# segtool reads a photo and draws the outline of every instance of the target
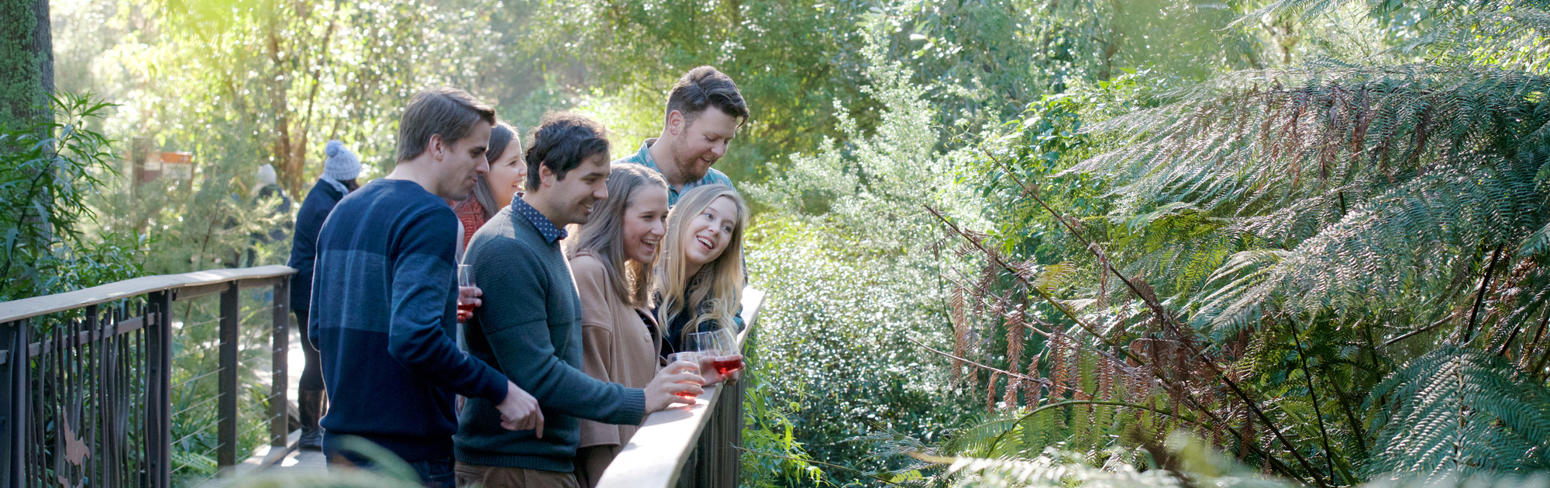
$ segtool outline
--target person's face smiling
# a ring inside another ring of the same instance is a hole
[[[526,163],[521,156],[521,146],[514,140],[497,159],[490,163],[489,171],[486,176],[486,180],[490,187],[491,193],[497,205],[503,208],[509,204],[515,196],[520,194],[526,179],[527,172]]]
[[[668,197],[666,187],[644,186],[633,193],[624,210],[622,231],[623,247],[627,259],[646,264],[651,264],[658,251],[660,242],[665,233],[665,224],[668,211],[667,201]]]
[[[696,269],[714,261],[721,256],[731,241],[737,222],[737,205],[729,197],[720,197],[715,200],[698,215],[694,215],[680,238],[680,245],[683,249],[686,262]]]
[[[590,214],[594,203],[607,198],[606,178],[611,168],[606,154],[600,153],[584,159],[581,164],[567,172],[563,180],[557,179],[546,167],[542,170],[550,181],[550,189],[546,196],[552,204],[558,218],[554,223],[559,227],[573,223],[581,224],[586,222]]]
[[[726,152],[730,143],[735,136],[739,120],[712,106],[698,114],[681,129],[674,144],[674,164],[685,183],[697,181],[705,176],[709,170]]]

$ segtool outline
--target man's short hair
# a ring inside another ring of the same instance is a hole
[[[436,88],[417,93],[411,100],[400,121],[397,144],[397,161],[407,161],[416,158],[425,151],[431,137],[439,134],[447,144],[453,144],[467,136],[478,122],[482,121],[492,125],[496,123],[495,111],[465,91],[452,88]]]
[[[710,66],[701,66],[690,70],[677,81],[669,93],[665,116],[676,110],[684,116],[686,125],[691,124],[697,116],[709,107],[714,107],[726,114],[737,119],[739,126],[747,121],[750,114],[745,101],[736,85],[730,77]]]
[[[533,130],[524,153],[528,173],[525,185],[528,191],[537,190],[541,180],[539,168],[543,166],[547,167],[562,181],[568,171],[577,167],[586,159],[598,154],[608,157],[610,148],[605,128],[599,123],[583,115],[565,112],[546,114]]]

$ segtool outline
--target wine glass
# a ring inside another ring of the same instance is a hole
[[[719,376],[725,379],[730,374],[743,369],[743,358],[737,347],[735,339],[730,330],[723,328],[718,328],[710,331],[692,333],[687,338],[690,345],[698,345],[701,354],[700,361],[702,368],[710,368],[715,370]]]
[[[702,367],[700,361],[702,354],[698,351],[685,350],[667,355],[669,364],[680,361],[684,361],[696,364],[698,366]],[[676,392],[674,394],[692,404],[696,401],[697,395],[685,392]]]
[[[718,338],[719,343],[722,344],[721,355],[712,365],[723,378],[744,369],[744,364],[743,356],[732,331],[727,328],[719,328],[714,333]]]
[[[457,317],[460,322],[465,322],[471,318],[474,308],[473,304],[469,303],[465,303],[462,299],[461,292],[462,288],[476,286],[473,279],[473,270],[471,265],[467,264],[459,264],[457,274],[457,281],[459,292],[459,299],[457,305]]]

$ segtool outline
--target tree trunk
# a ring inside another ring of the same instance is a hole
[[[49,19],[48,0],[0,0],[0,53],[0,118],[0,124],[31,124],[39,118],[49,116],[49,95],[53,89],[53,59]]]
[[[25,130],[42,129],[51,118],[50,95],[53,90],[53,59],[48,4],[48,0],[0,0],[0,127]],[[54,203],[45,193],[33,198],[38,200],[34,206],[28,206],[20,220],[24,225],[37,228],[44,242],[52,241],[52,229],[49,223],[48,215]],[[0,146],[0,152],[11,152],[14,148]],[[46,131],[35,135],[41,138],[51,136]],[[45,246],[33,252],[48,252]],[[30,169],[28,176],[48,176],[32,174]],[[34,214],[33,207],[41,211]]]

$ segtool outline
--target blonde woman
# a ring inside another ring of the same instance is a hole
[[[595,203],[587,223],[580,227],[575,246],[570,249],[570,265],[582,308],[583,371],[594,378],[637,388],[647,387],[657,372],[660,333],[655,321],[648,312],[653,279],[651,267],[655,263],[668,215],[666,182],[655,172],[636,164],[621,164],[611,169],[606,182],[608,197]],[[584,487],[594,486],[604,470],[637,429],[637,425],[618,425],[582,420],[576,462],[577,478]]]
[[[683,194],[669,214],[661,261],[656,269],[659,302],[655,314],[659,322],[666,327],[661,352],[665,355],[683,348],[682,338],[689,332],[699,332],[725,328],[736,330],[741,327],[738,312],[745,280],[742,252],[743,235],[749,219],[748,205],[732,187],[717,184],[697,187]]]

